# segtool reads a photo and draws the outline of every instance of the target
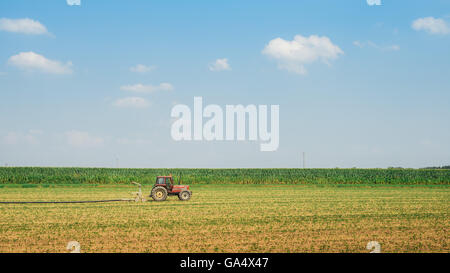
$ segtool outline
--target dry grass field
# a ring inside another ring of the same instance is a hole
[[[301,185],[193,185],[192,189],[194,193],[191,201],[183,202],[172,196],[165,202],[135,203],[131,202],[82,204],[42,204],[10,205],[0,204],[0,252],[66,252],[67,242],[74,240],[80,243],[82,252],[305,252],[370,252],[365,248],[368,241],[379,241],[382,252],[450,252],[449,221],[450,188],[446,186],[333,186]],[[86,200],[128,198],[135,187],[106,185],[94,187],[85,186],[36,188],[6,187],[0,188],[0,201]],[[144,190],[147,195],[150,189],[148,185]]]

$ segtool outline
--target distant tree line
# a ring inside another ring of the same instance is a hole
[[[434,167],[428,167],[422,169],[450,169],[450,165],[446,165],[448,166]]]

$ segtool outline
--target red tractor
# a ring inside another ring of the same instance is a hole
[[[185,201],[189,200],[192,194],[190,190],[188,185],[175,185],[174,184],[172,175],[168,176],[158,176],[154,185],[151,191],[150,197],[151,197],[156,201],[162,201],[166,200],[168,195],[177,195],[181,201]],[[180,184],[180,180],[179,183]]]

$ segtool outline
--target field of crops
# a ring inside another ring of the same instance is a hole
[[[145,184],[153,184],[156,176],[172,174],[176,176],[181,175],[184,183],[193,184],[393,184],[450,185],[450,170],[396,169],[122,169],[88,168],[0,168],[0,186],[6,184],[45,184],[49,185],[60,184],[129,184],[130,180]]]
[[[189,202],[181,202],[174,196],[164,202],[81,204],[52,204],[0,205],[0,252],[66,252],[68,242],[74,240],[80,243],[82,252],[367,252],[366,245],[369,241],[379,241],[382,252],[449,252],[449,212],[450,190],[447,186],[388,186],[384,185],[368,186],[345,185],[341,186],[311,185],[196,185],[191,187],[195,195]],[[0,200],[78,200],[126,198],[135,188],[128,186],[106,186],[38,187],[34,188],[4,187],[0,189]],[[145,187],[145,193],[151,188]]]
[[[182,174],[183,184],[190,184],[194,194],[189,202],[180,202],[175,196],[164,202],[135,202],[79,204],[0,204],[0,252],[66,252],[67,243],[74,240],[80,242],[83,252],[369,252],[365,247],[369,241],[379,241],[383,252],[450,252],[449,239],[450,170],[376,169],[127,169],[73,168],[0,168],[0,201],[61,201],[130,198],[130,193],[136,190],[129,182],[134,181],[142,183],[147,196],[157,175]]]

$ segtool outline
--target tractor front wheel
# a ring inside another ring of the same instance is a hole
[[[163,187],[159,187],[161,186],[154,188],[151,193],[151,197],[156,201],[165,201],[167,197],[168,194],[166,189]]]
[[[179,193],[178,196],[181,201],[186,201],[190,199],[191,195],[192,194],[188,191],[183,191]]]

